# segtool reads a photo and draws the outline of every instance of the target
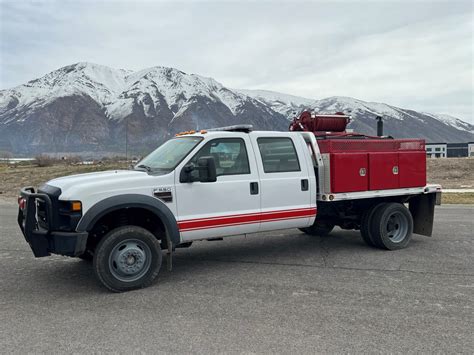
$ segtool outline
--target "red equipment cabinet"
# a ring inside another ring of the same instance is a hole
[[[426,185],[426,156],[424,140],[416,139],[409,139],[345,138],[334,138],[318,139],[318,144],[322,154],[330,154],[330,192],[335,193],[391,189],[411,187],[421,187]],[[363,155],[366,160],[366,173],[365,177],[357,176],[355,167],[363,168]]]
[[[427,182],[426,179],[426,154],[424,150],[422,151],[415,151],[399,152],[399,187],[403,188],[425,186]]]
[[[340,192],[352,192],[368,190],[368,153],[332,153],[330,156],[331,192],[337,193]]]
[[[399,161],[397,152],[389,153],[391,152],[373,152],[369,154],[369,190],[373,190],[390,189],[399,188]]]

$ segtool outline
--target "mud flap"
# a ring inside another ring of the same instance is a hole
[[[431,237],[432,236],[434,217],[434,210],[437,198],[437,193],[430,193],[417,196],[409,200],[409,209],[412,215],[414,224],[413,227],[413,233],[427,236]]]
[[[172,259],[173,247],[172,242],[168,234],[169,233],[166,233],[167,245],[167,250],[168,248],[167,255],[167,267],[168,271],[172,271]]]

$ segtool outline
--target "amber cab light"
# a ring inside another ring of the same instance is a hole
[[[80,201],[72,201],[71,204],[71,210],[74,211],[81,211],[82,209],[82,205]]]

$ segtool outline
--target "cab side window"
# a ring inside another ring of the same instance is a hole
[[[265,174],[266,173],[291,172],[300,171],[300,166],[294,145],[291,139],[286,137],[264,137],[256,139],[259,147]]]
[[[200,157],[209,156],[214,157],[216,168],[217,176],[228,175],[250,174],[250,170],[248,156],[244,140],[240,138],[221,138],[208,141],[201,149],[191,160],[191,162],[197,165],[197,162]],[[193,171],[191,175],[197,179],[198,171]]]

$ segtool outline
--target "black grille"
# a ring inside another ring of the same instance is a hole
[[[39,199],[36,200],[37,210],[37,221],[40,227],[45,228],[45,229],[48,228],[47,221],[47,214],[46,203],[43,201]]]
[[[61,190],[60,188],[45,184],[38,189],[38,192],[46,194],[50,197],[52,205],[51,208],[51,216],[46,215],[48,212],[46,207],[46,203],[40,199],[37,199],[37,208],[38,224],[42,227],[46,229],[48,217],[51,224],[49,227],[52,230],[58,230],[59,220],[58,212],[59,204],[58,198],[61,194]]]
[[[62,192],[59,188],[48,185],[44,185],[38,189],[38,192],[47,194],[51,200],[51,216],[48,216],[47,206],[45,202],[37,198],[37,217],[39,226],[46,228],[48,219],[49,219],[50,223],[49,229],[53,231],[74,231],[78,223],[82,216],[82,212],[74,212],[70,210],[70,201],[62,201],[58,199]]]

